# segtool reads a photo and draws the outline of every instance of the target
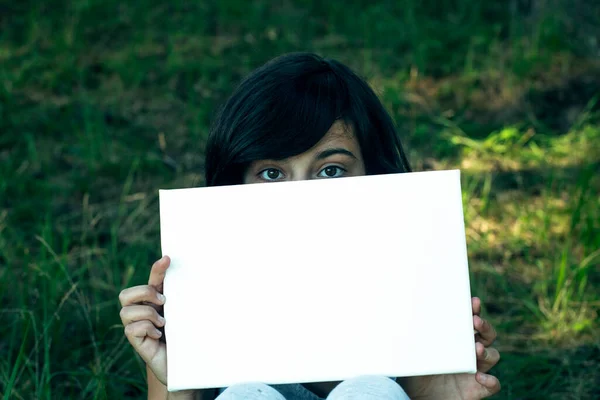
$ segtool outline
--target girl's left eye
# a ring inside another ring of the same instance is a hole
[[[259,173],[260,178],[261,178],[266,181],[275,181],[281,179],[283,175],[283,173],[279,170],[275,168],[269,168],[264,170]]]
[[[318,177],[325,178],[334,178],[341,177],[346,171],[346,170],[340,167],[336,166],[328,166],[324,168],[319,172]]]

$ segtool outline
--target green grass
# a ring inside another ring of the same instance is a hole
[[[539,2],[503,1],[383,1],[323,2],[314,0],[266,1],[138,2],[49,0],[45,2],[0,0],[0,317],[0,393],[5,399],[104,398],[144,398],[144,367],[126,342],[119,319],[118,294],[124,287],[145,283],[150,265],[159,255],[158,188],[201,186],[204,144],[212,115],[240,78],[272,57],[288,51],[310,50],[341,59],[369,79],[398,123],[415,169],[461,168],[473,293],[483,298],[486,313],[499,331],[498,347],[503,357],[495,372],[503,382],[502,399],[582,399],[599,397],[600,367],[600,195],[600,68],[595,28],[600,22],[600,7],[584,0]]]

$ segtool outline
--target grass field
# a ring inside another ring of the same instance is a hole
[[[503,357],[495,371],[504,385],[499,399],[600,399],[600,179],[600,5],[595,1],[573,0],[405,1],[225,0],[182,1],[48,0],[44,2],[0,0],[0,315],[0,392],[4,399],[100,399],[143,398],[145,394],[144,367],[125,340],[119,318],[118,292],[125,287],[145,283],[151,263],[160,256],[157,189],[202,185],[203,148],[212,114],[243,76],[272,57],[289,51],[309,50],[341,60],[367,77],[397,121],[415,170],[461,168],[473,293],[484,300],[485,312],[500,333],[497,345]]]

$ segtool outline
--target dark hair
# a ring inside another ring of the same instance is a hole
[[[390,173],[410,172],[410,167],[397,134],[392,120],[376,95],[366,82],[340,62],[309,53],[291,53],[276,58],[254,71],[243,80],[219,112],[210,132],[206,149],[205,177],[207,186],[243,184],[243,174],[252,161],[264,159],[282,159],[300,154],[312,148],[327,132],[336,120],[342,120],[353,128],[359,144],[368,175]]]

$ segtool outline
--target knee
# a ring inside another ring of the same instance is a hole
[[[384,376],[362,376],[341,382],[328,396],[327,400],[410,400],[404,391],[396,381]]]
[[[226,389],[218,396],[216,400],[285,400],[285,398],[275,389],[263,383],[250,383],[246,384],[240,384],[231,386]]]

